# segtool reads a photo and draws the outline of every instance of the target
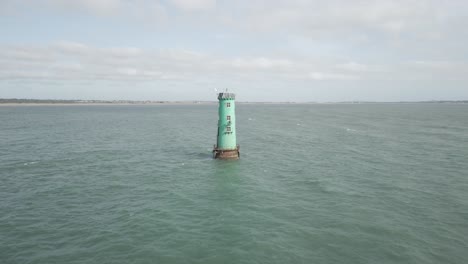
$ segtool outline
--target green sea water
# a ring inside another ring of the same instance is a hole
[[[211,159],[212,146],[216,141],[217,105],[101,106],[40,106],[0,107],[0,263],[323,263],[468,263],[468,105],[446,104],[275,105],[237,105],[237,138],[241,148],[241,159],[237,161],[221,161]]]

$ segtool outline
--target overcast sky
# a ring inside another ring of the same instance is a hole
[[[214,89],[226,89],[236,92],[239,101],[340,101],[361,100],[384,101],[438,100],[468,100],[468,0],[446,0],[365,1],[342,0],[315,1],[311,0],[62,0],[0,0],[0,98],[174,100],[216,100]]]

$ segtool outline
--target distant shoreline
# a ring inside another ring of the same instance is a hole
[[[87,106],[96,105],[103,106],[118,105],[122,106],[127,105],[184,105],[215,104],[218,102],[200,101],[137,101],[117,100],[113,101],[95,100],[59,100],[25,99],[0,99],[0,106],[37,106],[41,105],[48,106],[70,106],[74,105],[79,106]]]
[[[95,100],[54,100],[32,99],[0,99],[0,106],[129,106],[133,105],[137,106],[152,105],[214,105],[218,103],[217,101],[137,101],[117,100],[113,101]],[[351,104],[355,105],[362,104],[468,104],[468,100],[450,101],[442,101],[412,101],[390,102],[355,101],[335,102],[246,102],[238,101],[237,104],[249,104],[278,105],[293,105],[316,104]]]
[[[147,106],[154,105],[201,105],[216,104],[214,103],[199,103],[201,104],[191,103],[187,102],[187,103],[182,102],[182,103],[169,102],[167,103],[0,103],[0,106],[140,106],[149,105]]]

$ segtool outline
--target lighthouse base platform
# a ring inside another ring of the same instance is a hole
[[[239,149],[240,149],[239,145],[237,145],[236,149],[219,149],[215,146],[214,145],[213,154],[213,158],[218,159],[239,159],[240,157],[240,153]]]

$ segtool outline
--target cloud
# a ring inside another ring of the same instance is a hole
[[[423,61],[409,61],[401,63],[398,67],[400,70],[402,79],[417,80],[448,80],[453,81],[468,80],[468,63],[466,62],[455,61],[435,60],[427,60]]]
[[[273,59],[262,57],[257,58],[236,58],[231,61],[231,66],[238,69],[245,70],[251,70],[272,69],[276,69],[278,70],[291,68],[294,64],[292,62],[286,59]]]
[[[66,41],[61,41],[53,45],[53,48],[56,48],[57,51],[60,51],[66,54],[76,55],[89,53],[90,49],[87,45],[81,43]]]
[[[0,46],[0,79],[5,80],[17,79],[82,80],[140,81],[171,80],[186,82],[223,78],[231,79],[240,78],[247,80],[257,80],[261,79],[294,81],[301,80],[318,81],[339,80],[343,81],[374,80],[464,80],[468,79],[468,64],[451,61],[410,61],[399,63],[388,63],[384,65],[373,65],[353,62],[336,63],[332,60],[321,58],[267,57],[237,57],[222,56],[182,49],[168,49],[148,50],[132,47],[116,47],[100,48],[77,42],[61,41],[47,46],[38,47],[34,46]]]
[[[331,73],[319,72],[312,72],[310,73],[309,74],[309,78],[313,80],[323,81],[324,80],[358,80],[360,76],[348,74]]]
[[[48,6],[58,8],[70,10],[75,10],[89,11],[99,15],[110,15],[118,13],[123,7],[126,1],[118,0],[38,0]]]
[[[177,7],[184,10],[200,10],[211,9],[215,7],[216,7],[216,0],[171,0],[172,3]]]
[[[336,68],[356,72],[362,72],[370,70],[368,69],[370,68],[366,65],[354,62],[349,62],[345,63],[336,65]]]
[[[177,83],[190,87],[200,83],[239,82],[240,86],[250,87],[254,83],[271,87],[280,82],[285,90],[294,85],[314,86],[318,83],[340,82],[350,86],[368,82],[367,90],[390,81],[421,81],[429,83],[456,81],[462,86],[468,81],[468,35],[466,31],[468,2],[459,0],[444,2],[436,0],[331,0],[327,1],[309,0],[253,0],[225,1],[203,0],[0,0],[0,8],[6,31],[4,44],[0,44],[0,80],[43,80],[104,82],[163,83]],[[78,26],[85,21],[84,25],[97,25],[86,33]],[[24,18],[41,20],[35,25],[26,23]],[[55,41],[63,38],[74,38],[79,41]],[[54,28],[57,21],[64,23]]]
[[[460,32],[464,31],[462,25],[468,23],[466,13],[461,10],[468,10],[468,1],[451,1],[450,3],[432,0],[414,0],[410,1],[398,0],[374,0],[344,1],[340,0],[320,1],[312,1],[296,0],[282,1],[252,0],[248,2],[244,1],[218,8],[223,10],[223,21],[228,27],[236,28],[239,32],[288,37],[289,38],[295,37],[323,43],[332,42],[331,45],[339,45],[351,48],[356,48],[360,45],[366,44],[376,46],[383,49],[406,48],[400,52],[421,52],[421,46],[432,47],[439,44],[449,47],[448,50],[456,49],[461,51],[460,41],[468,45],[468,36],[460,36]],[[430,54],[436,53],[435,49],[428,49],[423,52]],[[446,53],[455,53],[450,51]]]
[[[146,25],[153,25],[155,20],[166,23],[168,27],[183,23],[183,27],[210,26],[221,26],[225,29],[236,30],[238,34],[262,33],[316,39],[338,39],[345,43],[351,40],[360,40],[384,42],[392,41],[400,44],[415,40],[423,40],[452,41],[451,38],[460,38],[457,34],[464,29],[463,25],[468,22],[465,10],[468,9],[468,2],[457,0],[446,2],[434,0],[360,0],[356,1],[334,0],[325,1],[312,0],[308,1],[300,0],[253,0],[227,1],[205,0],[38,0],[34,1],[22,0],[5,0],[0,2],[1,9],[10,10],[15,6],[19,11],[25,11],[32,8],[39,9],[47,8],[59,12],[65,11],[77,13],[84,12],[99,16],[117,16],[135,19]],[[185,11],[199,11],[194,15],[190,15]],[[468,37],[464,36],[463,41],[468,43]]]
[[[118,47],[100,48],[76,42],[62,41],[43,47],[7,46],[1,47],[0,58],[0,79],[31,78],[67,79],[116,80],[132,80],[136,81],[165,80],[171,79],[176,80],[196,80],[202,78],[206,79],[223,76],[241,76],[248,79],[255,79],[266,74],[286,76],[292,72],[297,72],[306,77],[308,69],[302,64],[286,58],[246,57],[233,57],[218,56],[182,49],[171,49],[145,50],[129,47]]]
[[[33,0],[0,0],[0,14],[14,16],[23,14],[27,14],[34,9],[37,15],[42,13],[47,16],[54,13],[62,15],[70,13],[73,14],[84,14],[104,18],[115,17],[134,20],[146,24],[150,24],[156,22],[164,22],[169,18],[167,7],[162,3],[165,1],[151,0]]]
[[[167,1],[159,0],[35,0],[37,1],[20,0],[21,4],[12,0],[6,0],[3,4],[4,7],[13,8],[16,3],[16,8],[21,8],[26,5],[34,5],[59,10],[64,10],[72,12],[85,12],[100,16],[126,16],[134,18],[162,18],[166,19],[168,15],[167,10],[169,5],[179,10],[185,11],[200,10],[206,10],[216,8],[216,0],[171,0]]]

